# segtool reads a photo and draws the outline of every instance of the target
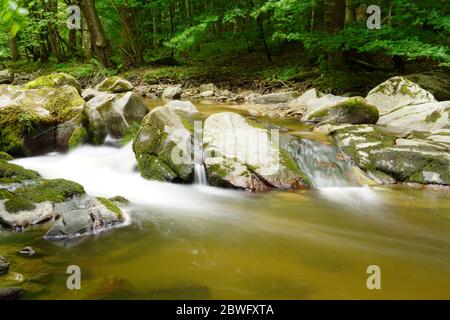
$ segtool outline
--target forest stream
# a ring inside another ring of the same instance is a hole
[[[208,186],[203,166],[195,166],[195,184],[177,184],[145,180],[136,170],[136,159],[131,146],[81,146],[67,154],[50,153],[46,155],[17,159],[12,162],[36,171],[45,179],[62,178],[81,183],[88,194],[106,197],[123,196],[133,204],[126,210],[127,218],[124,224],[97,234],[62,243],[44,240],[40,229],[19,233],[6,231],[0,233],[0,251],[9,257],[12,268],[21,272],[11,272],[0,281],[13,284],[22,281],[26,291],[24,298],[43,299],[96,299],[109,298],[132,299],[415,299],[450,298],[450,199],[447,192],[409,188],[403,185],[381,186],[361,186],[353,184],[345,161],[337,160],[335,148],[328,136],[311,131],[313,127],[295,120],[262,119],[287,127],[290,132],[306,140],[302,167],[312,182],[313,188],[305,190],[252,193]],[[67,270],[68,265],[78,265],[82,271],[82,290],[66,290]],[[368,277],[367,268],[373,264],[382,269],[382,290],[368,290],[366,283]],[[234,109],[232,105],[195,104],[203,116]],[[26,246],[32,246],[38,253],[32,257],[24,257],[14,253]]]

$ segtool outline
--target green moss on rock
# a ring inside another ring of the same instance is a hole
[[[12,156],[5,152],[1,151],[0,152],[0,160],[4,160],[9,161],[15,159]]]
[[[0,159],[0,183],[5,183],[20,182],[24,180],[33,180],[41,178],[38,173],[34,171],[26,169],[16,164],[10,163],[5,160]]]
[[[79,146],[88,142],[89,140],[89,136],[87,131],[84,127],[80,127],[76,129],[75,129],[70,138],[68,142],[68,144],[69,150],[73,149]]]
[[[15,190],[14,194],[22,198],[35,203],[40,203],[46,201],[51,201],[57,203],[63,202],[73,197],[78,196],[85,194],[84,188],[80,184],[70,181],[62,179],[55,179],[53,180],[40,180],[35,184],[27,186],[24,186]]]
[[[4,206],[7,211],[11,213],[15,213],[20,211],[24,211],[31,210],[35,209],[36,207],[32,202],[26,199],[19,197],[12,193],[6,190],[0,189],[0,200],[4,200]]]
[[[45,87],[57,88],[62,86],[67,85],[74,87],[80,94],[81,92],[81,87],[78,81],[73,77],[67,74],[63,73],[53,73],[53,74],[42,76],[34,80],[27,83],[24,87],[27,89],[33,89]]]
[[[123,220],[123,213],[121,209],[112,201],[109,199],[102,197],[97,197],[96,199],[106,207],[107,209],[115,214],[119,220]]]

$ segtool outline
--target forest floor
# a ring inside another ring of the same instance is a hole
[[[55,72],[64,72],[74,76],[86,87],[98,82],[100,78],[112,75],[121,75],[136,84],[178,84],[195,86],[205,83],[213,83],[222,88],[233,91],[242,90],[251,90],[262,94],[280,90],[287,88],[302,91],[313,86],[323,92],[341,95],[345,93],[356,93],[363,96],[372,88],[387,79],[400,73],[392,67],[380,67],[385,63],[381,60],[364,65],[358,62],[332,68],[320,69],[315,61],[306,55],[302,49],[297,47],[284,47],[271,51],[273,63],[269,63],[265,54],[262,50],[228,52],[224,54],[219,53],[205,57],[198,54],[194,57],[185,55],[176,58],[150,58],[146,64],[138,68],[117,68],[105,69],[94,60],[90,62],[81,62],[77,60],[62,62],[50,61],[46,63],[22,61],[5,63],[5,66],[12,69],[16,72],[29,73],[39,75]],[[427,65],[410,64],[404,74],[414,73],[426,69]]]

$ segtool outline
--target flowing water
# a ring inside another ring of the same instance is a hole
[[[400,186],[382,187],[356,187],[346,174],[348,163],[340,160],[336,150],[325,137],[313,135],[307,126],[291,121],[274,121],[291,128],[292,132],[305,138],[300,163],[317,188],[303,191],[256,194],[210,187],[204,184],[205,172],[201,163],[196,167],[197,185],[183,185],[146,181],[136,171],[136,162],[130,145],[120,148],[83,146],[66,155],[55,154],[16,160],[18,164],[38,171],[46,178],[65,178],[82,183],[89,194],[108,197],[123,195],[135,205],[128,210],[129,222],[126,226],[81,239],[76,243],[57,244],[42,239],[43,229],[37,229],[22,233],[0,232],[0,254],[8,257],[11,263],[9,276],[0,277],[0,285],[13,285],[21,282],[28,290],[25,298],[46,299],[90,299],[113,298],[161,299],[339,299],[450,298],[450,198],[447,192],[416,190]],[[69,265],[78,265],[82,272],[82,290],[68,290],[66,269]],[[366,269],[370,264],[381,267],[381,290],[368,290]],[[14,252],[26,246],[32,246],[39,254],[33,258],[20,257]],[[199,106],[205,114],[222,110],[224,106]]]

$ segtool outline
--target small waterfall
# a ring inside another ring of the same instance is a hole
[[[203,163],[197,163],[195,164],[194,165],[194,184],[204,185],[208,185],[208,182],[207,175],[205,167]]]
[[[302,140],[300,151],[297,156],[297,160],[301,169],[307,176],[315,188],[346,187],[356,187],[360,186],[354,174],[351,162],[343,157],[334,145],[329,145],[310,140]]]
[[[194,144],[193,148],[194,152],[194,184],[201,185],[208,185],[208,181],[207,176],[206,169],[203,162],[204,158],[203,149],[203,125],[201,121],[194,121]]]

